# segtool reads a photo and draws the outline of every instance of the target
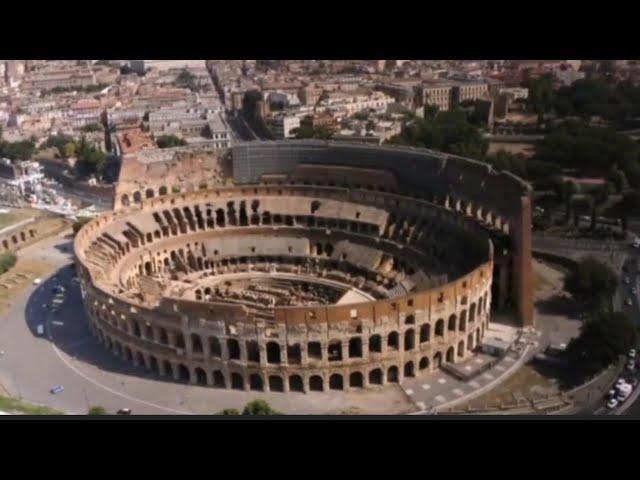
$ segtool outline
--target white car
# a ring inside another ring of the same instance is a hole
[[[33,285],[39,285],[41,283],[41,279],[39,278],[37,278],[33,280]]]
[[[615,386],[615,388],[618,388],[624,385],[627,385],[627,383],[624,378],[619,378],[616,383]]]
[[[630,349],[628,353],[628,358],[633,359],[635,358],[637,353],[635,349]]]
[[[627,306],[632,306],[633,304],[633,302],[631,298],[628,298],[626,302]]]
[[[630,371],[634,371],[635,369],[635,364],[633,360],[629,360],[626,365],[626,369]]]
[[[612,409],[616,408],[619,404],[618,400],[614,398],[612,398],[607,402],[606,406],[608,409]]]

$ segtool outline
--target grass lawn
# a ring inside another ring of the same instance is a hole
[[[31,415],[64,415],[64,412],[49,407],[33,405],[18,399],[8,397],[4,396],[0,396],[0,410],[10,413],[19,413]]]

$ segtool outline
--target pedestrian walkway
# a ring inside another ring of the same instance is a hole
[[[443,370],[434,373],[428,376],[416,378],[406,378],[401,385],[405,392],[420,410],[417,414],[427,414],[445,410],[459,404],[464,403],[488,391],[505,380],[537,352],[539,332],[533,330],[525,330],[520,336],[509,353],[503,357],[488,370],[467,381],[458,379]]]

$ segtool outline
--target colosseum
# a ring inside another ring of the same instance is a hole
[[[467,358],[482,341],[493,308],[511,307],[523,326],[533,326],[531,279],[531,189],[523,180],[476,161],[422,149],[371,146],[311,140],[243,143],[223,152],[189,147],[143,152],[124,158],[113,210],[87,224],[76,237],[75,246],[82,293],[92,331],[106,348],[136,365],[180,381],[227,389],[286,392],[368,389],[420,375]]]

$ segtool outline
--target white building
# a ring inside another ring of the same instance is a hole
[[[300,117],[293,115],[280,115],[270,119],[269,122],[270,128],[274,136],[278,139],[284,139],[291,138],[294,136],[291,132],[295,129],[300,127]]]

